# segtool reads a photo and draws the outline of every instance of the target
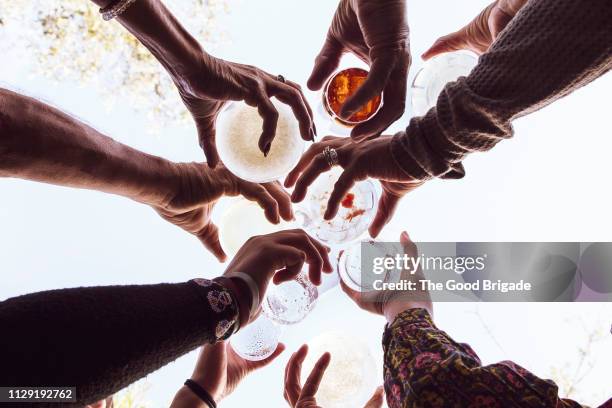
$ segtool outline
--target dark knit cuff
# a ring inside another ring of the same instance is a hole
[[[211,311],[207,316],[214,316],[214,336],[217,341],[229,338],[237,329],[239,317],[239,309],[238,302],[228,290],[220,284],[211,280],[198,278],[189,281],[196,290],[203,301],[203,306]],[[203,322],[203,324],[211,325],[211,322]]]

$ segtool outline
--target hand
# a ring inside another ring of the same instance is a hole
[[[361,309],[375,314],[384,315],[389,323],[393,322],[395,316],[405,310],[413,308],[426,308],[433,317],[433,306],[430,296],[428,292],[419,290],[413,291],[377,291],[359,292],[350,288],[340,279],[340,284],[342,289]],[[404,253],[410,257],[415,258],[419,256],[417,247],[405,231],[400,236],[400,242],[404,250]],[[420,267],[417,271],[403,270],[399,279],[406,280],[410,280],[416,282],[425,278]]]
[[[245,181],[235,176],[221,165],[214,169],[208,168],[205,164],[193,163],[175,164],[175,174],[173,182],[169,183],[172,187],[172,195],[163,203],[152,207],[165,219],[194,235],[221,261],[225,261],[226,256],[220,244],[217,227],[211,222],[211,213],[216,202],[223,196],[232,196],[241,195],[250,200],[256,202],[264,209],[266,217],[269,221],[276,224],[280,223],[280,217],[288,221],[294,218],[289,197],[282,187],[278,182],[257,184]]]
[[[455,32],[440,38],[421,57],[426,60],[443,53],[461,50],[470,50],[480,55],[487,51],[490,46],[497,38],[499,34],[513,18],[526,2],[528,0],[497,0],[486,8],[473,20],[467,25]]]
[[[243,379],[252,372],[268,365],[278,357],[285,349],[285,345],[280,342],[272,355],[261,361],[248,361],[239,356],[227,342],[222,341],[214,344],[203,346],[191,378],[195,382],[204,388],[217,403],[232,393]],[[192,408],[194,404],[188,402],[198,398],[184,385],[177,394],[172,404],[172,408]]]
[[[315,61],[314,67],[308,82],[308,87],[312,90],[319,90],[338,67],[343,52],[351,52],[371,66],[368,78],[355,94],[345,102],[340,113],[342,118],[348,119],[372,98],[383,93],[384,101],[383,107],[373,118],[362,124],[357,125],[352,131],[351,136],[360,140],[365,138],[379,135],[394,122],[402,116],[405,108],[408,72],[411,62],[408,37],[409,33],[406,17],[406,2],[402,0],[341,0],[333,19],[324,44]]]
[[[351,139],[327,136],[321,142],[313,144],[306,152],[293,170],[286,176],[285,187],[296,186],[291,197],[293,202],[298,202],[304,199],[308,186],[323,172],[330,169],[322,153],[325,147],[335,148],[338,153],[339,163],[345,170],[336,184],[328,203],[325,219],[331,219],[336,215],[341,201],[357,181],[372,177],[380,179],[383,190],[378,206],[377,214],[369,228],[369,232],[372,237],[376,237],[391,219],[402,197],[424,183],[409,177],[396,165],[390,156],[389,147],[390,137],[383,137],[358,144],[352,143]]]
[[[202,52],[201,57],[195,67],[175,80],[184,103],[194,118],[201,146],[205,153],[208,165],[214,168],[219,161],[215,140],[215,120],[226,102],[242,100],[251,106],[257,107],[263,121],[263,127],[258,146],[264,154],[268,153],[275,135],[278,117],[278,113],[271,101],[270,97],[275,97],[280,101],[290,106],[299,123],[300,133],[304,140],[313,141],[316,133],[311,110],[298,84],[290,81],[281,82],[275,77],[255,67],[228,62],[211,56]]]
[[[329,353],[325,353],[320,357],[302,388],[301,383],[301,372],[303,362],[308,352],[308,345],[303,345],[298,351],[293,354],[288,363],[285,370],[285,379],[284,398],[292,408],[314,408],[318,407],[315,397],[322,378],[329,365],[331,357]],[[363,408],[381,408],[383,403],[383,398],[384,392],[382,387],[378,387],[374,394]]]
[[[277,284],[294,279],[302,270],[304,263],[309,263],[309,278],[312,283],[318,286],[321,282],[321,272],[331,273],[333,269],[328,256],[329,248],[325,246],[301,230],[296,229],[276,232],[266,235],[252,237],[241,248],[226,269],[226,273],[241,272],[248,274],[254,279],[258,286],[260,299],[263,299],[269,282],[271,278]]]

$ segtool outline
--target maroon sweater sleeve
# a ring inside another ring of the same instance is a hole
[[[612,69],[612,8],[610,0],[530,0],[509,24],[469,76],[447,85],[439,97],[437,105],[423,117],[414,118],[406,130],[395,135],[392,142],[392,156],[408,175],[422,180],[444,176],[459,166],[464,157],[471,152],[489,150],[500,141],[511,137],[513,133],[511,121],[545,106],[594,80]]]
[[[82,404],[92,403],[108,396],[203,344],[210,343],[229,336],[238,315],[236,303],[230,293],[221,285],[203,278],[184,283],[168,284],[77,288],[47,291],[12,298],[0,303],[0,386],[65,386],[76,387],[77,400]]]

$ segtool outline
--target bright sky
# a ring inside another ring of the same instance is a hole
[[[612,202],[607,176],[612,145],[608,98],[612,79],[609,75],[548,108],[516,122],[516,137],[497,146],[493,151],[466,159],[467,176],[461,181],[432,181],[405,199],[386,235],[395,240],[403,228],[417,241],[611,241],[612,220],[609,215]],[[8,179],[0,180],[0,272],[5,278],[0,288],[0,299],[40,290],[78,286],[168,282],[220,275],[223,269],[197,240],[161,220],[153,211],[123,198]],[[470,343],[486,364],[509,358],[543,377],[579,378],[587,370],[572,397],[594,406],[609,397],[609,368],[612,364],[612,304],[460,304],[436,304],[436,323],[458,340]],[[217,56],[254,65],[304,84],[337,3],[332,1],[262,0],[257,1],[231,0],[231,15],[221,22],[232,41],[213,51]],[[9,55],[0,66],[1,84],[41,98],[72,113],[124,143],[173,160],[202,160],[193,126],[161,129],[159,136],[149,134],[146,114],[134,113],[125,101],[119,100],[110,111],[104,110],[95,91],[74,85],[69,77],[60,86],[29,74],[33,60],[12,60]],[[360,311],[336,287],[323,296],[310,316],[298,326],[288,328],[282,337],[289,350],[270,366],[245,381],[222,406],[243,407],[264,396],[268,407],[283,407],[282,376],[289,354],[321,333],[336,329],[365,341],[379,363],[378,378],[382,378],[380,342],[384,321]],[[474,16],[487,4],[487,0],[451,1],[408,1],[414,64],[411,77],[421,65],[419,55],[439,36],[454,30]],[[177,388],[191,373],[196,354],[191,353],[146,378],[148,398],[156,408],[166,406]],[[588,358],[581,363],[580,350],[588,345],[588,333],[601,333],[601,339],[588,347]],[[410,112],[396,124],[396,129],[406,125]],[[308,94],[314,106],[317,94]]]

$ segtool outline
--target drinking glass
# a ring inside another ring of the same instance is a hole
[[[252,322],[230,338],[230,344],[236,353],[245,360],[256,361],[262,360],[270,356],[277,348],[283,329],[263,314],[261,314],[256,320]]]
[[[439,95],[448,83],[456,80],[460,77],[469,75],[472,70],[478,63],[478,56],[472,52],[466,51],[458,51],[441,54],[432,58],[426,62],[421,70],[416,74],[411,87],[412,109],[415,116],[421,116],[427,113],[436,104]]]
[[[314,307],[318,296],[318,290],[316,286],[309,281],[307,274],[308,267],[306,264],[303,271],[293,280],[282,283],[278,285],[270,284],[268,288],[266,296],[262,303],[262,311],[267,317],[277,323],[284,325],[290,325],[295,324],[303,320]]]
[[[372,271],[372,265],[363,265],[362,258],[362,251],[369,251],[369,257],[389,257],[393,258],[396,254],[400,254],[404,252],[400,244],[389,242],[380,242],[371,240],[362,242],[356,242],[346,248],[340,255],[337,267],[340,278],[350,289],[360,292],[366,292],[373,291],[375,279],[387,283],[400,281],[401,270],[387,270],[381,274],[377,274]]]
[[[283,230],[295,228],[294,224],[281,220],[280,224],[273,224],[269,222],[265,216],[263,209],[256,203],[243,198],[235,198],[222,214],[219,223],[219,235],[221,244],[228,256],[233,257],[249,238],[256,235],[264,235]]]
[[[299,125],[289,107],[273,99],[272,101],[279,114],[275,137],[271,145],[271,149],[266,158],[259,148],[258,143],[262,130],[263,121],[256,108],[250,106],[243,102],[230,102],[219,114],[216,122],[217,134],[217,146],[220,159],[228,169],[237,176],[245,180],[258,183],[263,183],[277,180],[286,175],[298,162],[304,150],[304,142],[299,133]]]
[[[305,200],[294,208],[297,223],[315,238],[328,244],[346,244],[359,238],[366,232],[374,217],[379,196],[379,191],[376,184],[369,179],[357,182],[342,201],[337,214],[332,220],[325,220],[323,216],[326,210],[328,201],[335,184],[341,173],[341,169],[335,168],[329,172],[321,174],[309,188]]]

